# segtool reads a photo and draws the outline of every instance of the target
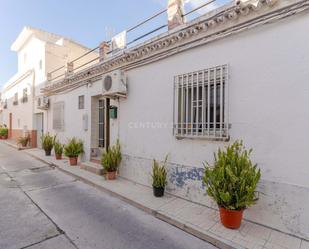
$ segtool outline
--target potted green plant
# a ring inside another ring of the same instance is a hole
[[[109,180],[115,180],[116,178],[117,170],[120,164],[122,159],[120,143],[119,144],[119,140],[117,140],[116,145],[113,146],[107,151],[102,154],[101,163],[105,171],[106,171],[108,181]]]
[[[76,166],[78,161],[78,156],[84,153],[83,146],[83,142],[74,137],[73,138],[68,141],[68,142],[64,147],[64,152],[65,156],[69,157],[70,165],[72,166]]]
[[[54,148],[56,160],[60,160],[62,159],[63,149],[64,146],[59,141],[55,141],[54,144]]]
[[[164,196],[165,187],[167,184],[167,173],[166,168],[165,166],[167,161],[167,157],[166,157],[164,162],[161,166],[159,162],[154,159],[153,161],[152,172],[151,177],[152,175],[152,179],[153,193],[155,197],[160,197]]]
[[[236,141],[235,143],[229,146],[224,150],[219,149],[217,153],[214,156],[214,165],[211,167],[207,162],[205,165],[205,173],[203,181],[206,186],[208,195],[218,204],[220,213],[220,218],[223,225],[228,228],[235,229],[240,228],[244,210],[248,207],[256,203],[257,199],[256,190],[257,185],[261,177],[261,173],[256,164],[253,164],[250,157],[252,149],[248,150],[244,147],[242,141]]]
[[[8,137],[8,128],[4,127],[0,128],[0,138],[3,139],[7,139]]]
[[[46,157],[51,155],[51,152],[53,148],[56,137],[57,136],[51,136],[48,132],[46,135],[42,135],[41,139],[42,143],[42,146],[45,152]]]
[[[17,144],[21,145],[23,148],[27,147],[27,146],[30,141],[30,137],[28,136],[22,136],[24,137],[19,137],[17,141]]]

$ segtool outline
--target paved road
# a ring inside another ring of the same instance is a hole
[[[25,154],[0,143],[0,249],[19,249],[23,248],[34,249],[157,249],[216,249],[213,246],[145,213],[144,212],[79,181],[57,170],[53,169]]]

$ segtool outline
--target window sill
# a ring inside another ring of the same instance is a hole
[[[184,135],[175,135],[175,138],[178,140],[190,139],[193,140],[202,140],[213,141],[217,142],[215,141],[224,142],[229,142],[230,140],[230,136],[226,137],[217,137],[201,136]]]

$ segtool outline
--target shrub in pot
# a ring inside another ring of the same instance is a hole
[[[64,152],[65,156],[69,157],[70,165],[72,166],[76,166],[77,164],[79,154],[80,156],[83,152],[84,154],[83,146],[83,142],[74,137],[73,138],[68,141],[68,142],[64,147]]]
[[[153,193],[155,197],[161,197],[164,195],[165,187],[167,183],[167,172],[165,166],[167,161],[167,157],[166,157],[164,162],[161,166],[160,163],[155,160],[153,160],[152,173],[152,179]]]
[[[205,166],[205,173],[203,181],[206,186],[208,195],[218,204],[220,213],[220,218],[223,225],[228,228],[235,229],[240,227],[244,210],[248,207],[256,203],[257,199],[256,192],[256,188],[261,176],[260,169],[257,168],[257,165],[252,163],[250,156],[252,149],[248,150],[244,147],[242,141],[236,141],[235,143],[229,146],[224,150],[220,150],[214,155],[215,159],[212,168],[207,162]]]
[[[0,138],[3,139],[7,139],[8,137],[8,128],[2,127],[4,128],[0,128]]]
[[[41,140],[42,142],[42,146],[45,152],[46,157],[51,155],[51,152],[53,148],[56,136],[51,136],[48,132],[46,135],[42,135]]]
[[[64,146],[58,141],[55,141],[54,146],[55,156],[57,160],[61,160],[62,159],[63,149]]]
[[[113,146],[107,151],[102,154],[101,163],[105,171],[106,171],[108,181],[109,180],[115,180],[116,178],[117,171],[122,160],[121,149],[120,144],[118,139],[116,145]]]
[[[21,145],[23,148],[27,147],[27,146],[30,141],[30,137],[29,136],[25,136],[23,137],[19,137],[17,141],[17,144]]]

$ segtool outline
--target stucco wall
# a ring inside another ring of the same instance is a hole
[[[226,143],[203,140],[178,140],[173,137],[171,126],[173,115],[173,76],[227,63],[230,71],[229,88],[230,130],[231,140],[243,139],[246,145],[254,149],[253,158],[262,170],[263,178],[260,189],[264,194],[260,196],[260,203],[246,212],[246,218],[290,233],[309,238],[309,228],[305,223],[309,216],[304,210],[308,210],[309,196],[309,170],[306,163],[309,158],[307,151],[307,136],[302,127],[308,124],[309,112],[308,108],[309,86],[307,82],[309,75],[308,67],[309,63],[308,48],[304,41],[309,39],[309,34],[305,32],[309,24],[308,14],[291,18],[276,24],[261,27],[169,58],[128,72],[129,82],[129,94],[127,99],[121,102],[119,119],[120,127],[120,139],[123,146],[123,152],[130,158],[121,171],[126,177],[149,185],[149,174],[152,158],[162,159],[169,154],[171,184],[168,186],[171,191],[192,200],[212,205],[203,195],[204,191],[201,182],[203,161],[213,162],[213,152]],[[132,123],[152,123],[168,124],[168,128],[132,128]]]
[[[12,113],[12,129],[18,130],[22,130],[25,128],[28,130],[34,130],[33,115],[35,97],[39,92],[38,85],[45,80],[45,71],[44,67],[45,61],[45,42],[41,41],[33,36],[21,49],[18,53],[18,71],[4,87],[2,94],[3,100],[7,99],[8,107],[3,112],[3,122],[9,127],[9,114]],[[28,101],[22,104],[21,100],[23,96],[23,90],[27,87]],[[19,102],[18,105],[13,105],[14,97],[15,93],[18,93]],[[24,74],[28,75],[20,80],[18,79]],[[42,61],[42,68],[40,68],[40,61]],[[25,54],[27,55],[25,61],[24,58]]]
[[[18,71],[5,85],[2,91],[2,99],[7,101],[8,104],[1,114],[1,124],[4,123],[9,127],[9,116],[12,112],[12,129],[15,130],[13,138],[19,137],[23,130],[31,131],[36,130],[36,118],[34,114],[40,113],[44,113],[44,126],[47,131],[49,122],[47,112],[37,108],[36,104],[37,96],[41,95],[40,89],[45,86],[46,77],[48,72],[65,65],[66,62],[72,60],[89,51],[88,49],[73,42],[66,39],[59,39],[59,37],[48,33],[36,32],[36,34],[32,35],[18,51]],[[24,88],[28,88],[28,103],[21,103]],[[15,93],[18,93],[19,101],[18,105],[13,105],[14,97]],[[88,55],[87,59],[95,58],[97,55],[95,52]],[[81,59],[76,65],[77,66],[84,62],[85,59]],[[26,74],[28,76],[21,77]]]
[[[309,176],[307,145],[308,135],[304,129],[308,123],[309,112],[308,105],[309,97],[308,72],[309,58],[309,48],[306,43],[309,39],[309,35],[306,31],[309,25],[308,14],[302,14],[274,24],[261,27],[193,49],[157,62],[127,72],[129,90],[127,99],[112,101],[111,105],[118,105],[119,118],[111,123],[111,134],[112,144],[118,136],[121,142],[124,158],[120,172],[122,176],[143,184],[150,185],[150,173],[153,157],[161,161],[169,153],[169,178],[168,191],[191,200],[215,207],[214,203],[205,196],[205,189],[202,184],[203,162],[213,162],[213,152],[229,143],[190,139],[176,140],[172,132],[173,110],[173,76],[224,64],[229,64],[229,114],[231,142],[237,139],[243,139],[246,145],[253,148],[253,160],[257,162],[262,171],[262,180],[258,188],[262,192],[258,204],[246,211],[246,219],[309,239],[309,227],[305,221],[309,220],[309,214],[304,210],[309,210]],[[91,96],[101,94],[101,81],[89,87],[84,86],[67,94],[52,97],[52,101],[65,101],[66,125],[65,132],[59,133],[61,138],[76,136],[85,140],[86,149],[90,149]],[[77,96],[86,94],[86,109],[81,111],[77,110]],[[88,132],[82,129],[82,113],[88,113]],[[90,154],[89,150],[84,158],[89,160]]]
[[[33,130],[33,122],[31,112],[33,105],[33,84],[34,76],[32,73],[18,84],[3,93],[3,99],[7,99],[7,109],[4,109],[2,114],[3,116],[3,123],[9,127],[9,114],[12,113],[12,129],[21,130],[25,129],[29,130]],[[26,103],[22,103],[23,91],[27,87],[28,95],[28,100]],[[18,105],[13,105],[15,93],[18,93]]]

